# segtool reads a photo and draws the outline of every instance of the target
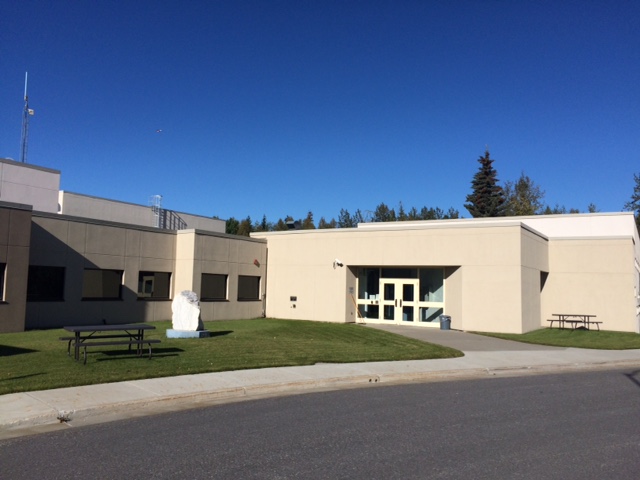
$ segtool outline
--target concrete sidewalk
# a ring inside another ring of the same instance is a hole
[[[372,326],[384,330],[462,350],[465,354],[462,358],[429,360],[345,364],[318,364],[311,366],[271,368],[170,377],[12,394],[0,396],[0,439],[120,419],[179,410],[200,406],[272,396],[343,388],[364,387],[369,385],[486,377],[501,375],[519,375],[620,367],[640,370],[640,350],[613,351],[550,347],[513,342],[456,331],[445,331],[416,327]]]

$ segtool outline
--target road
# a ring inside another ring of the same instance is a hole
[[[111,423],[19,438],[0,442],[1,476],[8,479],[81,479],[144,478],[171,479],[461,479],[567,479],[637,478],[640,461],[640,370],[605,371],[386,386],[317,393],[249,401]]]

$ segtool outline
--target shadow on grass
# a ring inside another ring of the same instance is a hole
[[[0,356],[10,356],[22,354],[38,352],[38,350],[29,349],[18,347],[0,345]]]
[[[97,350],[92,353],[99,353],[110,358],[96,358],[95,361],[104,361],[117,360],[125,358],[136,358],[149,359],[148,350],[143,350],[142,354],[138,356],[135,351],[121,350],[107,350],[103,351]],[[152,350],[152,358],[174,357],[180,355],[178,354],[185,351],[179,348],[168,347],[166,348],[157,348]],[[90,362],[90,353],[87,356],[87,362]]]
[[[230,330],[225,330],[227,331],[211,331],[210,334],[210,338],[213,337],[228,335],[234,332]]]
[[[25,375],[14,377],[0,379],[0,383],[13,381],[16,380],[21,380],[26,378],[33,377],[41,375],[43,375],[43,373],[35,373],[33,374]]]

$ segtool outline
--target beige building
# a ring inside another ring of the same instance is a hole
[[[597,315],[603,329],[640,333],[640,250],[633,213],[602,213],[547,216],[360,224],[357,228],[256,233],[250,238],[226,235],[221,220],[59,191],[60,172],[0,159],[0,333],[81,324],[142,322],[171,319],[171,301],[180,291],[189,290],[199,294],[202,320],[272,317],[335,322],[387,323],[437,328],[442,314],[452,317],[452,329],[520,333],[548,326],[547,319],[556,313]]]
[[[439,327],[439,315],[452,316],[452,328],[471,331],[522,333],[548,326],[547,319],[556,313],[597,315],[603,329],[639,332],[640,252],[633,213],[596,214],[547,216],[360,224],[358,228],[256,233],[252,237],[268,240],[268,255],[266,314],[273,317],[338,322],[386,323]]]

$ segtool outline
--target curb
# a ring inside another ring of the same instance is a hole
[[[121,402],[69,411],[57,410],[53,405],[45,405],[51,412],[36,415],[4,420],[0,420],[0,439],[4,439],[66,428],[107,422],[121,419],[134,418],[226,403],[252,400],[271,397],[353,388],[361,388],[368,385],[396,385],[401,384],[499,377],[506,377],[574,372],[618,368],[629,366],[640,366],[637,359],[611,362],[555,364],[532,366],[464,369],[403,373],[386,373],[370,375],[357,375],[319,379],[224,388],[210,391],[196,391],[183,394],[159,396],[150,393],[145,399]],[[45,403],[27,392],[19,395],[25,395],[38,402]]]

